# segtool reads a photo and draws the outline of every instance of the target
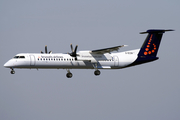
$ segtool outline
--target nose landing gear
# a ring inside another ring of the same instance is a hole
[[[13,68],[12,68],[10,73],[13,74],[15,74],[15,72]]]

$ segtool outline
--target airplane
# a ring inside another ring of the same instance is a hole
[[[70,71],[70,69],[95,69],[94,73],[97,77],[101,73],[99,69],[120,69],[129,67],[142,64],[145,63],[154,61],[158,59],[157,55],[159,47],[163,34],[164,33],[168,31],[175,31],[171,29],[166,30],[162,29],[150,29],[145,32],[140,32],[140,34],[148,34],[141,48],[140,49],[130,50],[131,51],[118,52],[118,50],[123,47],[128,46],[126,45],[121,45],[113,47],[101,49],[85,51],[81,51],[77,52],[77,48],[78,46],[77,44],[74,50],[72,44],[70,45],[71,49],[71,53],[62,54],[64,53],[52,53],[52,51],[47,52],[47,46],[45,46],[45,53],[42,52],[38,53],[21,53],[16,55],[11,59],[4,64],[5,69],[6,68],[10,68],[11,70],[10,74],[15,74],[14,68],[31,69],[66,69],[67,71],[66,77],[70,79],[73,75]],[[117,52],[113,52],[113,51],[117,51]]]

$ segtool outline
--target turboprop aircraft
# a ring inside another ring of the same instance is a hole
[[[14,68],[35,69],[66,69],[67,71],[67,75],[66,73],[67,78],[71,78],[73,75],[70,71],[70,69],[95,69],[94,73],[97,77],[100,73],[99,69],[119,69],[128,67],[145,63],[157,60],[158,59],[157,54],[161,40],[163,33],[167,32],[168,31],[174,31],[172,30],[155,29],[151,29],[144,32],[139,33],[142,34],[148,34],[141,48],[133,50],[121,52],[112,52],[114,51],[118,51],[118,50],[127,45],[123,45],[107,48],[94,50],[86,51],[81,51],[77,52],[77,46],[78,48],[77,44],[74,50],[72,44],[70,45],[72,52],[70,53],[65,54],[61,53],[52,53],[52,51],[48,52],[47,50],[47,46],[45,46],[45,52],[44,54],[41,50],[41,53],[22,53],[18,54],[14,57],[4,64],[4,67],[12,69],[11,70],[11,74],[15,74]]]

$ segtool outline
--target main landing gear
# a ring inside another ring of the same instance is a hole
[[[69,69],[67,69],[67,72],[66,77],[68,78],[72,78],[73,74],[71,73]],[[94,75],[98,76],[99,75],[102,73],[97,69],[94,71]]]
[[[70,72],[69,68],[67,71],[68,73],[66,75],[67,78],[70,78],[74,75]]]
[[[99,76],[101,72],[99,70],[95,70],[94,73],[94,75],[98,76],[98,74]]]
[[[99,76],[101,72],[99,71],[97,67],[97,63],[94,63],[93,66],[95,68],[94,75],[98,76],[98,74]]]
[[[11,72],[9,73],[14,74],[15,74],[15,72],[13,68],[11,68]]]

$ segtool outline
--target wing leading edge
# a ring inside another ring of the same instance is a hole
[[[118,51],[121,47],[124,47],[128,45],[121,45],[119,46],[118,46],[107,48],[95,50],[90,51],[90,53],[99,54],[109,53],[114,51]]]

